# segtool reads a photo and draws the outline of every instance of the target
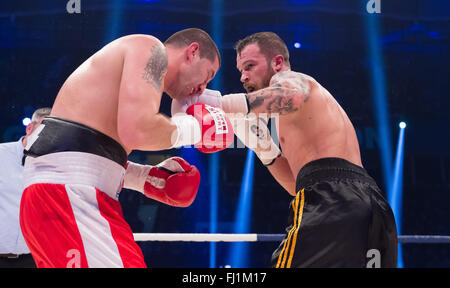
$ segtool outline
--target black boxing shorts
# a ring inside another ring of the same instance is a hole
[[[340,158],[324,158],[307,163],[299,172],[296,181],[297,194],[290,204],[288,222],[285,238],[274,252],[272,256],[272,266],[276,268],[328,267],[350,267],[354,268],[371,267],[397,267],[397,247],[398,243],[396,225],[393,213],[391,209],[374,180],[369,176],[365,169]]]

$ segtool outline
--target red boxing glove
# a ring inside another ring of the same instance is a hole
[[[186,113],[193,116],[200,124],[202,137],[201,141],[194,146],[203,153],[212,153],[223,150],[232,144],[234,140],[234,132],[230,121],[228,117],[222,109],[201,103],[191,105],[187,108]]]
[[[126,171],[123,188],[139,191],[147,197],[175,207],[188,207],[195,199],[200,182],[200,174],[197,168],[191,165],[186,161],[179,157],[172,157],[155,166],[146,165],[142,165],[128,161]]]

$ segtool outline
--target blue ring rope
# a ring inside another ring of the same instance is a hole
[[[399,243],[405,244],[406,243],[450,243],[450,236],[438,235],[399,235],[398,238]],[[282,241],[286,236],[283,234],[257,234],[257,241],[266,242]]]
[[[256,234],[258,233],[242,234],[202,233],[136,233],[134,236],[136,241],[171,241],[204,242],[279,242],[286,238],[286,234]],[[398,242],[402,244],[412,243],[433,244],[450,244],[450,236],[444,235],[398,235]]]

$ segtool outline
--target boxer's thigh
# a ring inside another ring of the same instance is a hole
[[[79,267],[88,267],[86,259],[83,244],[66,190],[64,185],[58,184],[33,184],[25,189],[21,201],[21,207],[20,222],[22,231],[27,244],[38,267],[67,267],[73,264]]]
[[[379,267],[388,268],[393,268],[397,266],[398,240],[395,217],[391,208],[386,199],[382,196],[377,187],[371,187],[372,191],[371,195],[372,201],[372,211],[373,211],[371,224],[369,234],[369,249],[374,249],[378,252],[381,259]]]
[[[130,228],[123,218],[119,203],[94,187],[84,185],[36,184],[29,187],[31,191],[26,191],[26,200],[23,207],[24,224],[27,243],[31,241],[33,257],[40,259],[44,267],[145,267],[141,251],[135,242]],[[34,205],[27,205],[31,202],[40,204],[40,209]]]
[[[364,267],[366,262],[368,232],[371,214],[370,197],[361,197],[354,190],[354,184],[339,180],[319,183],[305,190],[300,197],[299,205],[293,205],[297,210],[295,224],[287,235],[285,248],[279,254],[278,259],[280,263],[279,267],[283,267],[283,262],[285,263],[284,267]]]
[[[113,199],[106,194],[97,189],[97,202],[101,215],[108,223],[111,235],[116,245],[121,258],[122,259],[123,267],[128,268],[142,268],[146,266],[142,252],[140,248],[135,242],[133,233],[129,225],[124,219],[120,203],[116,200]]]
[[[80,234],[83,241],[83,246],[89,267],[145,267],[144,259],[141,250],[134,241],[133,234],[129,226],[124,220],[120,204],[117,200],[113,199],[105,193],[91,186],[81,185],[66,185],[66,189]]]

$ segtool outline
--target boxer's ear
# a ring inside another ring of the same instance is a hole
[[[34,131],[33,127],[34,129],[35,124],[34,122],[30,122],[26,127],[26,135],[28,136]]]
[[[199,56],[199,45],[197,42],[193,42],[187,47],[186,52],[186,60],[190,63],[197,57]]]
[[[271,61],[271,68],[277,73],[281,71],[284,66],[284,57],[281,55],[277,55],[273,57]]]

